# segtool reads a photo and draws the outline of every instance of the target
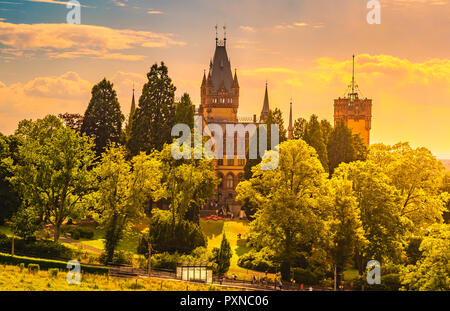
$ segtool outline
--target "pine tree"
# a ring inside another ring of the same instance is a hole
[[[230,265],[230,260],[232,256],[232,251],[229,243],[226,237],[225,233],[224,232],[221,244],[220,249],[216,248],[213,251],[213,252],[215,256],[215,261],[217,265],[216,273],[221,276],[227,272],[228,272]]]
[[[180,102],[176,105],[175,114],[175,123],[180,123],[187,124],[190,128],[192,130],[194,126],[194,116],[195,110],[190,97],[188,93],[184,93],[180,100]]]
[[[172,142],[171,130],[175,122],[174,96],[176,88],[173,84],[171,79],[168,75],[168,69],[162,61],[160,66],[154,64],[147,75],[148,81],[143,87],[142,94],[139,101],[138,107],[134,114],[131,126],[131,134],[128,143],[128,148],[134,156],[141,151],[149,152],[154,149],[158,150],[162,150],[164,144]]]
[[[312,115],[307,125],[306,125],[304,138],[305,142],[315,149],[318,155],[320,161],[325,170],[328,171],[328,161],[327,148],[325,142],[324,136],[322,131],[321,126],[316,115]]]
[[[120,142],[122,130],[122,122],[124,121],[124,117],[120,109],[120,105],[117,98],[116,92],[113,88],[113,84],[105,78],[103,80],[93,87],[91,100],[84,116],[83,123],[81,127],[81,132],[94,139],[95,145],[95,150],[98,156],[111,144]]]

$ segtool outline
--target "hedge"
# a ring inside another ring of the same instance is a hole
[[[23,262],[25,265],[34,264],[38,264],[41,269],[46,270],[53,268],[59,268],[61,272],[67,270],[67,262],[52,260],[36,258],[17,256],[13,256],[9,254],[0,253],[0,264],[19,265]],[[81,264],[81,272],[96,274],[109,274],[109,268],[101,266],[94,266]]]
[[[56,259],[54,258],[65,259],[69,259],[74,257],[74,251],[58,242],[55,242],[48,240],[29,241],[16,237],[14,241],[14,248],[17,253],[26,255],[35,256],[41,258]],[[11,251],[12,237],[3,238],[0,235],[0,251],[5,253]]]

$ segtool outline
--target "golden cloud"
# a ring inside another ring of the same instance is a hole
[[[174,40],[171,34],[161,34],[148,31],[141,31],[124,29],[120,30],[102,26],[68,24],[64,23],[60,24],[17,24],[0,22],[0,44],[4,44],[7,48],[22,51],[42,51],[51,57],[68,58],[72,58],[86,56],[98,58],[115,59],[138,60],[142,59],[143,55],[124,55],[118,51],[141,47],[165,47],[175,45],[185,45],[185,42]]]

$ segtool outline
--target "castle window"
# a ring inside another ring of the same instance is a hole
[[[217,165],[218,164],[219,166],[223,166],[223,159],[218,159]]]
[[[233,174],[228,174],[226,180],[226,184],[228,189],[233,189],[234,187],[234,178]]]
[[[234,164],[234,159],[227,159],[227,165],[229,166],[233,166]]]
[[[244,166],[245,164],[245,159],[238,159],[238,165],[240,166]]]

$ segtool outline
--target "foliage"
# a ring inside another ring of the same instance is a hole
[[[261,170],[261,165],[259,164],[253,168],[253,177],[249,180],[240,183],[236,190],[238,194],[237,200],[241,202],[248,200],[258,207],[254,220],[251,224],[251,243],[258,248],[267,247],[274,251],[276,259],[281,263],[281,271],[283,279],[290,280],[290,270],[297,252],[297,247],[301,244],[309,244],[314,242],[321,233],[323,226],[322,211],[320,201],[323,194],[326,175],[314,149],[301,140],[290,140],[279,144],[279,166],[273,170]],[[272,150],[272,156],[276,156]]]
[[[340,121],[335,125],[334,129],[330,132],[329,140],[327,146],[327,150],[329,163],[329,171],[331,175],[337,167],[338,167],[340,163],[349,163],[358,160],[365,160],[367,156],[367,148],[362,141],[359,135],[353,135],[351,129],[346,126],[344,122]]]
[[[35,264],[31,263],[27,265],[29,266],[27,267],[29,272],[35,274],[39,272],[40,268],[39,264]]]
[[[326,141],[325,136],[322,130],[322,128],[317,116],[313,114],[310,118],[309,122],[305,125],[304,135],[302,138],[305,142],[316,150],[319,159],[325,171],[328,171],[328,157],[327,152]]]
[[[76,226],[65,226],[63,227],[62,228],[62,232],[67,233],[65,232],[70,233],[71,237],[77,240],[80,238],[88,239],[92,239],[94,236],[94,232],[92,229],[84,227]]]
[[[4,224],[5,220],[9,219],[19,208],[21,203],[20,197],[18,192],[14,188],[8,179],[12,175],[7,164],[2,161],[10,157],[15,159],[14,149],[16,142],[15,138],[11,136],[7,137],[0,133],[0,224]]]
[[[445,170],[442,162],[437,160],[435,156],[426,148],[420,148],[414,149],[410,147],[408,143],[400,143],[392,146],[388,146],[381,144],[371,146],[368,158],[383,169],[383,170],[390,179],[392,184],[398,190],[400,197],[400,215],[403,221],[408,224],[411,231],[419,233],[428,226],[436,222],[443,222],[442,214],[446,209],[446,205],[448,198],[448,193],[442,193],[440,188],[444,177]]]
[[[57,268],[50,268],[52,269],[48,269],[49,276],[53,278],[56,278],[59,272],[59,269]]]
[[[175,228],[172,227],[172,220],[171,213],[168,211],[157,209],[153,209],[152,214],[150,228],[150,239],[152,245],[152,249],[158,252],[175,252],[188,253],[201,246],[205,247],[207,243],[206,239],[202,232],[200,226],[192,222],[186,220],[182,220],[176,223]],[[144,234],[140,239],[138,249],[138,253],[148,257],[148,234]]]
[[[144,206],[150,197],[159,189],[161,176],[160,171],[160,162],[153,157],[145,155],[144,153],[134,157],[130,163],[125,160],[126,154],[125,148],[112,146],[103,155],[100,165],[95,168],[94,171],[99,181],[99,189],[96,194],[97,202],[97,211],[100,221],[105,227],[105,238],[106,262],[113,261],[114,251],[122,237],[125,230],[133,218],[143,215]]]
[[[401,281],[403,285],[403,289],[414,290],[439,291],[437,290],[450,291],[450,225],[446,224],[435,224],[430,227],[424,237],[419,249],[422,253],[421,258],[417,261],[415,265],[409,265],[402,270]]]
[[[67,262],[54,260],[27,257],[19,256],[12,256],[9,254],[0,253],[0,263],[4,264],[15,265],[19,265],[20,263],[29,264],[38,264],[40,268],[46,270],[52,268],[58,268],[62,271],[67,270]],[[84,272],[91,273],[108,274],[110,270],[106,267],[98,266],[93,266],[81,264],[81,271]]]
[[[297,284],[312,285],[318,285],[323,280],[325,276],[322,271],[318,270],[313,270],[309,268],[304,269],[302,268],[293,268],[293,278]]]
[[[180,102],[176,104],[175,115],[175,123],[178,124],[187,124],[192,131],[194,128],[194,118],[195,108],[193,104],[189,95],[190,94],[184,93],[180,100]]]
[[[115,251],[111,260],[108,259],[108,255],[105,251],[99,257],[99,261],[104,264],[108,264],[111,263],[115,265],[131,265],[133,262],[133,255],[132,253],[121,250],[117,251]]]
[[[357,245],[356,252],[358,270],[362,273],[365,268],[364,264],[371,259],[375,259],[381,262],[386,258],[395,258],[399,255],[401,236],[403,229],[400,219],[399,211],[398,196],[395,188],[390,183],[389,177],[385,174],[380,166],[371,161],[343,163],[335,170],[334,178],[343,179],[347,179],[352,182],[353,196],[357,198],[359,212],[364,232],[364,238],[369,242],[362,245]]]
[[[84,117],[83,115],[77,113],[73,114],[69,113],[65,113],[63,114],[58,114],[58,117],[62,120],[65,125],[66,126],[77,132],[81,132],[82,127],[83,123]]]
[[[91,150],[93,145],[89,138],[78,134],[69,128],[65,127],[57,117],[49,115],[34,122],[26,120],[20,122],[16,134],[22,142],[18,149],[18,161],[15,165],[11,159],[7,159],[13,175],[9,179],[22,196],[26,208],[31,208],[43,219],[44,223],[49,223],[53,225],[55,242],[59,239],[61,225],[66,218],[78,218],[83,215],[85,206],[83,201],[92,190],[94,182],[90,169],[96,156]]]
[[[277,267],[273,260],[274,255],[269,249],[264,248],[259,251],[252,249],[245,254],[239,257],[238,264],[240,267],[257,271],[263,272],[274,273],[277,271]]]
[[[337,286],[340,286],[341,280],[341,276],[346,265],[354,253],[355,248],[363,246],[366,241],[364,236],[364,232],[361,220],[360,212],[356,198],[353,194],[352,187],[352,182],[347,179],[346,176],[341,176],[341,178],[335,177],[330,181],[330,190],[332,201],[327,221],[327,230],[328,236],[326,240],[328,243],[328,248],[333,262],[336,267],[337,277]]]
[[[215,266],[215,273],[220,276],[221,276],[227,272],[228,272],[230,265],[230,260],[232,256],[232,251],[229,243],[226,237],[225,233],[224,232],[222,239],[221,245],[220,248],[215,248],[211,251],[213,252],[212,258],[213,262],[215,262],[217,266]]]
[[[110,145],[114,143],[119,143],[121,137],[122,123],[124,121],[124,117],[120,109],[120,105],[118,101],[116,92],[113,88],[113,84],[105,78],[94,86],[91,91],[92,96],[87,109],[84,115],[81,131],[94,140],[96,154],[99,155]]]
[[[267,124],[267,129],[268,133],[267,134],[268,142],[272,141],[271,140],[271,125],[274,124],[278,125],[279,131],[279,143],[283,142],[287,140],[287,131],[284,125],[284,121],[282,113],[280,109],[278,108],[273,109],[275,110],[269,110],[269,112],[265,121],[265,124]],[[270,146],[269,142],[267,146]]]
[[[21,239],[16,237],[14,240],[14,245],[15,251],[19,254],[26,254],[31,256],[35,256],[43,258],[52,258],[71,259],[73,255],[73,251],[69,248],[65,246],[60,243],[47,240],[27,241],[29,240]],[[0,250],[5,251],[11,252],[12,238],[9,237],[5,238],[0,238]]]
[[[154,149],[161,150],[164,144],[172,142],[171,131],[175,121],[175,117],[174,96],[176,88],[173,84],[171,79],[168,75],[168,69],[162,61],[160,66],[154,64],[147,75],[148,81],[143,87],[142,94],[139,100],[138,106],[133,116],[131,123],[131,134],[128,143],[128,147],[133,155],[137,155],[140,151],[144,151],[148,153]]]

